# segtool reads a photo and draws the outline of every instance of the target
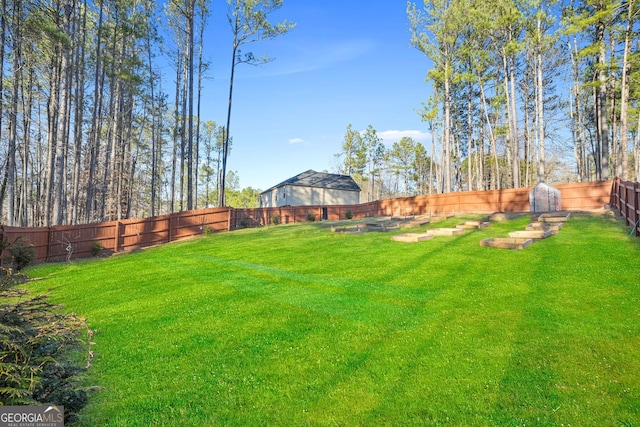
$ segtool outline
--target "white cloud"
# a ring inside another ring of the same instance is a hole
[[[431,134],[429,133],[417,130],[387,130],[385,131],[377,132],[377,135],[382,139],[384,144],[390,145],[395,142],[399,142],[403,137],[409,137],[419,142],[425,142],[431,140]]]
[[[300,138],[292,138],[288,140],[289,144],[297,144],[306,142],[303,140],[305,139]]]

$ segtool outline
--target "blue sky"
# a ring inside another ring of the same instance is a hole
[[[417,111],[428,98],[430,91],[429,85],[424,81],[429,64],[426,57],[410,45],[405,0],[364,1],[360,0],[285,0],[283,8],[273,15],[272,20],[288,20],[296,23],[296,29],[279,38],[249,45],[244,51],[275,57],[274,61],[260,67],[241,65],[236,69],[231,127],[233,146],[228,162],[228,170],[238,171],[241,187],[252,187],[264,190],[290,177],[309,169],[334,171],[337,163],[334,154],[339,153],[347,125],[351,123],[356,130],[363,130],[371,124],[389,146],[406,134],[423,143],[429,149],[429,139],[426,124],[422,123]],[[226,4],[220,1],[213,4],[214,9],[205,35],[206,55],[212,62],[212,79],[204,82],[201,118],[225,124],[231,57],[231,32],[225,16]]]

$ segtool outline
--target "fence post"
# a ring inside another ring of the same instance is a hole
[[[619,211],[618,198],[619,179],[617,176],[612,182],[612,184],[610,196],[610,200],[609,205],[610,203],[611,208],[618,209]]]
[[[621,210],[625,219],[625,225],[631,225],[631,212],[634,208],[630,206],[633,204],[634,197],[633,192],[635,188],[630,182],[623,181],[622,186],[624,195],[623,199],[623,205]],[[632,194],[628,194],[631,188]]]
[[[640,223],[639,225],[640,219],[640,183],[636,182],[633,187],[634,195],[634,200],[633,207],[634,211],[635,227],[635,236],[640,236]]]
[[[114,252],[118,252],[119,251],[120,231],[120,221],[116,221],[114,227],[115,227],[114,238]]]
[[[46,261],[49,261],[51,253],[52,239],[52,226],[48,226],[47,229],[47,244],[45,258]]]

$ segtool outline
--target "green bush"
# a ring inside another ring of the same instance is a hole
[[[100,255],[104,248],[103,247],[100,242],[96,241],[95,240],[92,244],[90,249],[92,256],[96,257]]]
[[[65,409],[65,422],[73,422],[80,410],[86,405],[88,400],[87,389],[80,387],[77,375],[88,368],[91,362],[91,333],[84,320],[74,315],[62,315],[53,311],[61,308],[46,301],[46,295],[29,297],[27,291],[14,287],[27,281],[26,276],[14,273],[9,269],[1,268],[0,273],[0,300],[15,302],[0,304],[0,405],[41,405],[48,404],[63,405]],[[81,348],[86,350],[87,358],[81,357]],[[86,335],[85,341],[80,337]]]
[[[280,225],[281,223],[281,217],[277,215],[272,215],[270,219],[271,224],[274,225]]]
[[[8,246],[7,250],[11,256],[10,263],[15,269],[19,271],[34,262],[36,258],[36,254],[34,246],[32,244],[28,244],[22,237],[18,237],[13,243]]]
[[[349,208],[345,213],[345,218],[349,220],[353,218],[353,214],[351,210]]]
[[[316,218],[315,214],[311,213],[307,213],[306,218],[307,222],[313,222],[317,219]]]

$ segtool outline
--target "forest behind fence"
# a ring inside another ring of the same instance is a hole
[[[530,188],[438,194],[389,199],[354,205],[326,206],[292,206],[277,208],[236,209],[232,208],[210,208],[188,211],[142,219],[132,219],[93,224],[43,227],[18,227],[0,226],[0,240],[10,242],[20,238],[35,248],[37,262],[56,261],[91,257],[98,253],[105,255],[157,245],[205,234],[273,224],[289,224],[308,221],[336,221],[351,217],[355,219],[371,217],[392,216],[435,215],[445,213],[459,213],[526,212],[530,211],[529,198]],[[621,188],[617,181],[598,181],[585,183],[564,184],[555,186],[561,191],[561,210],[575,211],[601,208],[613,200],[612,188]],[[638,218],[637,195],[636,191],[636,210],[633,218]]]

